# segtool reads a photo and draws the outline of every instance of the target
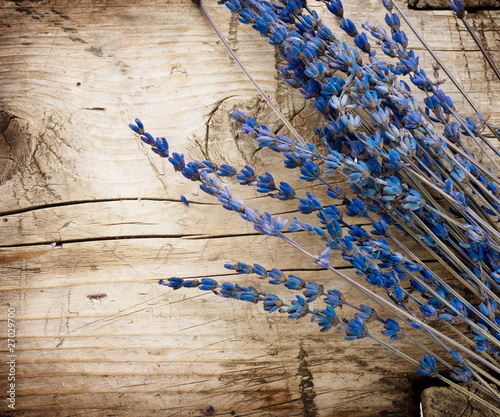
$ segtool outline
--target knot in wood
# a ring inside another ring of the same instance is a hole
[[[31,156],[30,136],[27,129],[27,122],[6,111],[0,111],[0,184],[10,179],[17,170],[21,162],[26,162]]]

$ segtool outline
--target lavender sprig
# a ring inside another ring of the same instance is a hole
[[[480,127],[469,117],[460,117],[449,97],[441,90],[437,66],[432,80],[419,66],[418,56],[408,46],[408,39],[400,26],[399,16],[406,18],[391,0],[383,1],[388,13],[384,21],[391,33],[369,22],[363,25],[364,33],[345,15],[341,0],[325,0],[327,8],[336,18],[341,29],[351,37],[358,50],[339,41],[304,1],[284,0],[277,4],[255,0],[222,0],[243,24],[250,24],[273,45],[286,63],[279,71],[287,83],[312,101],[324,120],[323,126],[315,129],[323,151],[306,141],[285,121],[295,139],[275,135],[266,127],[237,110],[234,114],[244,133],[255,139],[259,147],[268,148],[283,155],[286,168],[298,170],[301,181],[323,183],[329,197],[345,204],[348,216],[357,217],[374,228],[346,224],[335,205],[326,203],[309,191],[303,197],[286,182],[277,183],[271,173],[257,174],[250,165],[239,170],[227,164],[218,164],[212,161],[185,161],[182,154],[170,153],[167,140],[150,135],[139,120],[131,127],[153,151],[170,162],[175,170],[191,181],[198,182],[204,192],[217,198],[226,210],[236,212],[263,234],[279,238],[311,257],[319,267],[329,269],[392,313],[399,322],[391,318],[381,319],[370,307],[350,305],[337,290],[326,290],[321,284],[290,275],[286,276],[278,269],[267,270],[258,264],[227,264],[228,268],[241,274],[254,273],[271,284],[302,292],[287,305],[275,295],[230,283],[219,284],[213,279],[191,280],[172,278],[165,284],[175,289],[196,287],[229,298],[263,304],[266,311],[279,311],[294,319],[310,315],[324,333],[336,327],[345,332],[347,341],[370,338],[420,367],[416,372],[452,383],[438,372],[436,360],[450,369],[452,377],[495,396],[480,375],[480,368],[463,360],[449,346],[462,350],[471,358],[497,372],[500,359],[500,316],[498,312],[500,280],[500,231],[490,216],[500,217],[500,182],[467,148],[461,136],[469,136],[476,142],[496,168],[500,167],[479,141],[485,142],[496,155],[500,154],[480,133]],[[296,216],[287,228],[288,220],[251,209],[220,181],[236,177],[242,185],[255,186],[258,192],[279,200],[296,203],[302,217]],[[410,336],[405,337],[425,351],[424,360],[419,362],[372,335],[367,326],[371,319],[383,323],[383,333],[392,341],[402,334],[399,324],[408,323],[451,355],[455,367]],[[403,230],[429,252],[470,291],[473,297],[465,298],[422,263],[393,234],[394,227]],[[330,266],[329,253],[336,249],[366,282],[361,285]],[[321,240],[325,248],[320,255],[315,255],[292,240],[288,234],[299,230]],[[451,328],[465,345],[443,335],[428,324],[427,320],[439,320]],[[421,106],[400,75],[409,75],[411,82],[427,96]],[[344,175],[353,195],[330,183],[333,173]],[[335,309],[343,304],[358,311],[350,318],[340,318]],[[390,64],[377,59],[377,47],[385,54],[398,59],[398,63]],[[385,289],[387,300],[368,289],[367,284]],[[393,250],[385,238],[397,243],[408,256]],[[464,18],[458,1],[452,4],[459,18]],[[200,1],[195,1],[221,38]],[[326,307],[311,308],[322,296]],[[410,281],[411,291],[401,285],[404,280]],[[484,117],[477,113],[482,125],[489,127]],[[314,220],[304,221],[302,216],[313,216]],[[466,347],[474,346],[480,356]],[[233,51],[226,45],[233,57],[239,61]],[[271,101],[271,107],[284,118]]]

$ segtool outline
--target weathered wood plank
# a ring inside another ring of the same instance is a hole
[[[494,417],[498,414],[487,408],[474,399],[471,400],[461,393],[449,387],[430,387],[423,391],[421,398],[422,400],[422,412],[425,417],[453,417],[457,415],[467,415],[470,417]]]
[[[408,0],[409,6],[414,7],[418,9],[449,9],[448,2],[447,0]],[[489,8],[500,8],[500,2],[497,0],[463,0],[462,3],[466,9]]]
[[[271,153],[259,151],[230,124],[228,112],[238,106],[277,130],[280,126],[220,44],[216,36],[190,0],[148,1],[73,1],[63,5],[55,0],[4,2],[0,4],[1,79],[0,118],[0,176],[0,236],[0,297],[2,306],[16,306],[18,326],[17,411],[9,414],[23,416],[117,415],[205,415],[202,410],[213,404],[216,415],[295,416],[412,416],[412,385],[416,380],[411,366],[389,356],[371,343],[347,343],[340,334],[320,335],[315,327],[264,313],[259,307],[218,298],[201,292],[173,291],[155,284],[159,278],[212,276],[252,283],[247,277],[230,275],[222,265],[227,262],[257,262],[341,289],[354,303],[367,301],[282,243],[259,236],[235,215],[229,215],[180,176],[175,177],[169,164],[150,154],[126,126],[138,115],[154,135],[165,135],[173,149],[197,159],[208,158],[240,166],[254,161],[261,173],[280,160]],[[498,123],[500,86],[484,66],[475,45],[449,12],[407,12],[482,108]],[[251,73],[303,133],[315,124],[311,107],[304,107],[302,99],[278,80],[273,48],[212,1],[205,5]],[[482,11],[469,17],[486,41],[493,56],[498,61],[498,11]],[[382,20],[385,12],[378,3],[365,1],[344,5],[357,22]],[[273,200],[260,198],[252,189],[237,191],[260,209],[292,217],[296,207],[285,210]],[[333,28],[337,24],[318,2],[313,4]],[[332,264],[343,268],[349,265],[333,253]],[[292,176],[281,167],[275,176],[278,181]],[[194,203],[187,208],[179,202],[180,193]],[[5,336],[5,316],[0,316],[0,338]],[[423,52],[423,68],[431,68],[431,59]],[[464,101],[454,92],[450,93],[460,109]],[[303,244],[313,244],[309,236],[296,235]],[[431,261],[429,256],[408,244],[423,259]],[[409,32],[411,46],[423,51]],[[350,277],[356,277],[353,269],[343,269]]]

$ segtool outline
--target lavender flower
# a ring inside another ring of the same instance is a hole
[[[463,137],[471,138],[482,150],[484,144],[500,156],[480,131],[485,126],[496,132],[479,112],[477,124],[470,116],[460,117],[451,99],[440,88],[439,67],[429,76],[420,66],[419,58],[409,46],[408,37],[401,29],[400,18],[407,19],[391,0],[382,0],[387,12],[384,22],[387,28],[367,22],[360,27],[346,17],[340,0],[325,0],[326,8],[336,17],[340,29],[352,37],[355,49],[339,41],[304,0],[283,0],[280,5],[258,0],[221,0],[242,24],[249,24],[275,47],[283,62],[278,71],[290,86],[299,90],[307,100],[311,100],[323,119],[322,125],[313,129],[321,147],[308,143],[298,134],[274,105],[270,104],[291,131],[294,139],[277,135],[253,118],[236,109],[233,114],[243,133],[253,140],[257,148],[267,148],[282,155],[286,169],[295,170],[308,189],[303,193],[268,172],[258,173],[249,164],[240,169],[219,161],[185,161],[183,154],[171,153],[165,138],[154,138],[138,119],[130,127],[159,156],[168,159],[174,170],[199,185],[201,190],[217,199],[227,211],[237,213],[259,233],[281,239],[310,256],[317,267],[332,270],[388,310],[395,318],[382,318],[370,307],[350,304],[337,289],[325,289],[322,283],[304,280],[294,275],[286,275],[278,268],[267,269],[258,264],[237,263],[224,265],[238,274],[255,274],[258,278],[300,293],[288,304],[277,296],[235,283],[219,283],[211,278],[195,279],[170,278],[159,282],[175,290],[195,287],[224,297],[263,305],[265,311],[287,314],[293,320],[309,315],[323,333],[335,327],[346,334],[345,340],[370,338],[419,367],[417,373],[446,380],[437,369],[436,359],[451,370],[450,377],[493,394],[480,375],[483,371],[469,363],[451,348],[451,344],[495,372],[500,372],[500,315],[498,311],[500,280],[500,232],[490,216],[500,217],[500,182],[467,147]],[[300,212],[292,221],[269,213],[260,214],[234,195],[228,184],[233,179]],[[395,235],[397,228],[423,247],[461,286],[459,291],[416,257]],[[398,337],[424,349],[424,360],[416,361],[370,333],[367,325],[371,320],[383,325],[382,333],[392,342]],[[358,219],[369,226],[347,224],[338,208],[312,191],[312,184],[324,186],[328,197],[345,205],[347,216]],[[330,257],[331,251],[338,251],[340,256],[356,270],[358,281],[353,281],[332,267]],[[320,254],[312,253],[291,238],[296,232],[306,232],[324,246]],[[434,353],[403,330],[405,326],[434,342],[451,360]],[[426,321],[450,326],[461,338],[456,342],[432,328]],[[464,10],[460,0],[453,0],[450,6],[460,20],[464,20]],[[342,175],[348,184],[345,190],[333,184],[333,175]],[[419,104],[411,88],[422,90],[427,97]],[[460,343],[465,340],[485,356],[479,356]],[[394,59],[390,63],[380,60],[376,54],[385,54]],[[380,288],[386,299],[370,290],[371,285]],[[345,307],[352,314],[339,318],[339,310]],[[486,153],[494,168],[500,169],[496,161]],[[197,3],[213,25],[201,2]],[[411,87],[399,76],[408,76]],[[323,302],[321,309],[312,306]]]
[[[425,354],[424,356],[424,360],[420,361],[419,360],[420,368],[415,370],[417,371],[416,372],[422,375],[433,377],[435,377],[437,373],[436,362],[434,358]]]

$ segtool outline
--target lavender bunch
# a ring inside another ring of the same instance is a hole
[[[345,340],[371,339],[417,366],[416,373],[441,379],[500,413],[494,404],[500,397],[490,383],[499,384],[489,371],[500,372],[500,233],[497,225],[500,220],[500,181],[491,168],[482,165],[467,143],[473,140],[498,172],[497,151],[481,132],[484,125],[497,132],[478,112],[479,123],[458,113],[450,97],[440,88],[439,67],[435,66],[431,77],[419,66],[419,58],[408,45],[408,39],[400,24],[401,12],[391,0],[382,0],[386,10],[385,27],[367,22],[359,28],[345,16],[341,0],[322,0],[355,47],[342,42],[303,0],[282,0],[276,4],[258,0],[221,0],[244,24],[249,24],[275,47],[283,62],[279,72],[287,83],[312,102],[324,121],[312,130],[320,147],[302,138],[287,121],[293,138],[274,134],[269,128],[238,110],[233,111],[234,119],[259,148],[267,148],[281,155],[287,169],[296,170],[304,182],[324,185],[326,197],[319,198],[310,191],[302,195],[286,182],[277,182],[269,172],[258,174],[249,166],[238,168],[219,161],[185,161],[183,154],[171,153],[166,138],[154,138],[138,119],[130,126],[153,151],[170,162],[176,172],[197,183],[202,191],[218,200],[224,209],[237,213],[260,233],[281,239],[309,256],[318,267],[328,269],[364,293],[385,312],[382,316],[373,307],[351,304],[337,289],[325,289],[323,285],[256,264],[237,263],[224,265],[240,274],[253,274],[272,285],[282,285],[298,295],[288,301],[254,288],[208,278],[197,280],[173,277],[159,282],[174,289],[195,288],[221,296],[263,305],[265,311],[286,314],[292,320],[308,316],[324,333],[336,328],[345,333]],[[295,206],[301,215],[291,221],[252,209],[234,195],[226,182],[255,187],[259,193]],[[445,281],[426,265],[397,238],[397,230],[403,231],[429,253],[453,278]],[[353,280],[331,266],[329,260],[331,251],[336,251],[356,269],[359,280]],[[413,358],[389,344],[397,338],[401,338],[423,349],[423,361]],[[306,232],[323,244],[322,253],[314,253],[292,239],[295,232]],[[340,202],[346,206],[348,216],[355,217],[372,227],[350,225],[337,207]],[[457,340],[445,336],[428,323],[442,323],[457,335]],[[342,189],[332,183],[339,175],[345,178],[350,189]],[[476,388],[492,401],[486,401],[470,392],[463,386]],[[426,96],[420,103],[405,79]],[[201,2],[196,2],[219,34]],[[370,329],[379,327],[387,342]],[[456,0],[451,6],[458,13],[462,4]],[[421,338],[428,339],[436,349],[430,350]],[[380,288],[387,297],[380,296],[373,287]],[[379,54],[387,56],[389,61],[380,60]],[[262,95],[269,100],[254,81]],[[283,115],[272,105],[282,119]]]

